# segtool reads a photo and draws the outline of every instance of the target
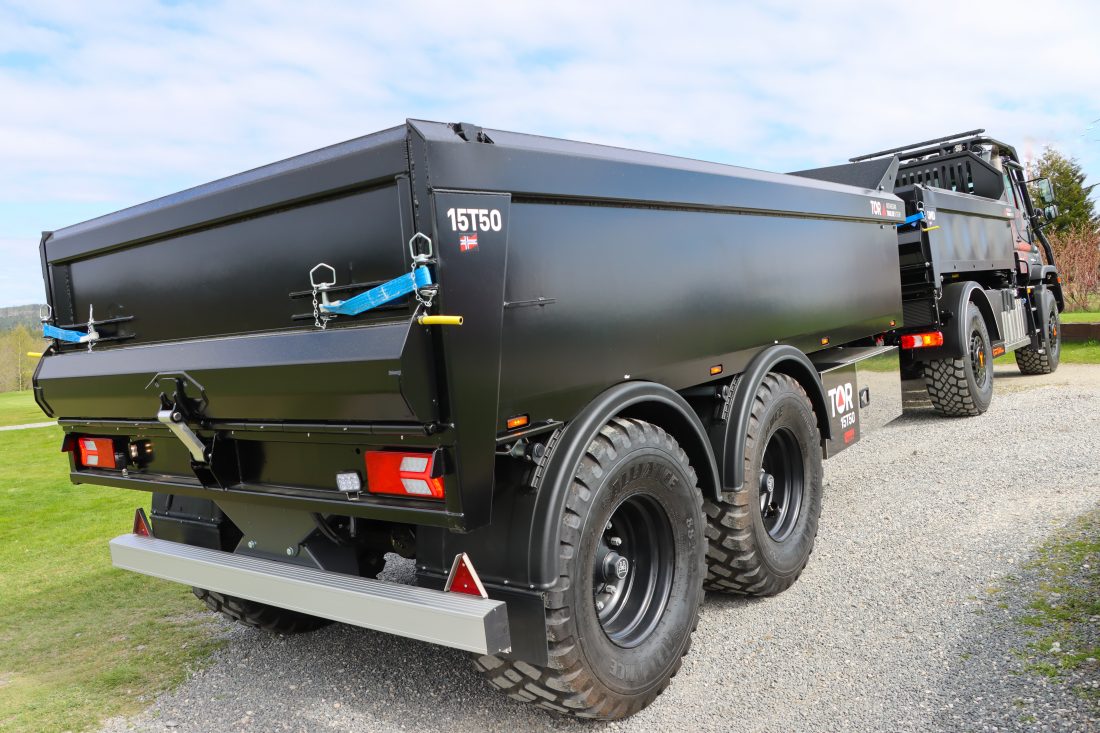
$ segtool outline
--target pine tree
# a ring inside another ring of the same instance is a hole
[[[1055,203],[1059,212],[1059,216],[1047,225],[1047,231],[1055,233],[1067,232],[1074,229],[1095,231],[1100,228],[1100,216],[1096,211],[1096,202],[1089,197],[1096,184],[1085,185],[1086,176],[1080,165],[1075,159],[1067,157],[1051,147],[1047,147],[1042,155],[1035,163],[1031,172],[1031,178],[1044,177],[1049,178],[1054,188]],[[1032,196],[1037,205],[1041,205],[1037,193],[1033,189]]]

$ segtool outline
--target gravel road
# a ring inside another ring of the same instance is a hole
[[[493,693],[461,653],[352,627],[334,626],[308,636],[281,639],[246,629],[230,629],[226,646],[208,667],[134,719],[109,721],[104,730],[178,731],[486,731],[557,730],[641,731],[670,730],[721,731],[1100,730],[1100,725],[1058,703],[1036,702],[1032,718],[1012,718],[1001,665],[974,663],[975,642],[990,635],[985,589],[1017,570],[1041,538],[1100,501],[1100,366],[1064,365],[1050,377],[1021,377],[1013,366],[999,367],[993,408],[979,419],[946,419],[926,413],[907,414],[825,464],[825,501],[816,550],[802,579],[787,593],[765,600],[708,595],[690,656],[669,690],[651,707],[629,720],[604,725],[556,719]],[[407,563],[386,570],[397,576],[412,574]],[[985,721],[982,710],[998,710]]]

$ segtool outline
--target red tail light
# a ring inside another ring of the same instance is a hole
[[[79,462],[83,467],[115,469],[117,465],[113,439],[107,438],[95,438],[83,436],[77,439]]]
[[[923,333],[902,335],[900,339],[900,345],[902,349],[910,349],[942,346],[944,342],[944,337],[942,332],[938,331]]]
[[[437,452],[367,451],[365,457],[367,476],[367,491],[374,494],[386,494],[417,498],[440,499],[444,498],[444,483],[437,463]]]

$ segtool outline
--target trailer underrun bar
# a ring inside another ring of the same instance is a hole
[[[111,560],[115,567],[272,605],[331,620],[482,654],[498,654],[510,651],[511,643],[505,602],[357,577],[126,533],[110,541]]]

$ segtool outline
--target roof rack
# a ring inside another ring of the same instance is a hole
[[[981,128],[972,130],[938,138],[885,150],[848,159],[851,162],[858,162],[886,155],[894,154],[926,146],[953,141],[958,139],[976,136],[985,132],[985,128]]]

